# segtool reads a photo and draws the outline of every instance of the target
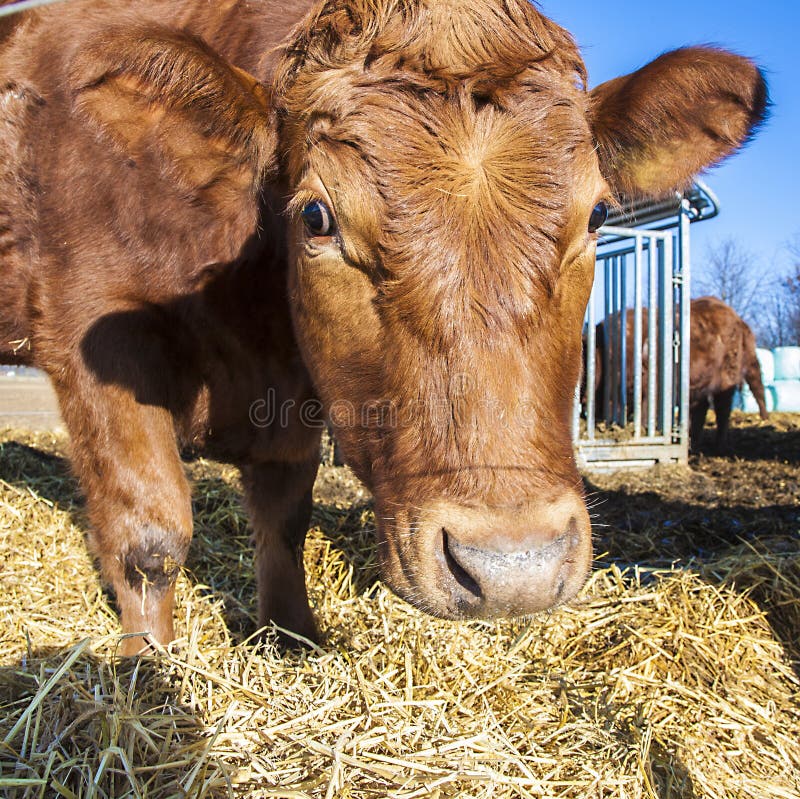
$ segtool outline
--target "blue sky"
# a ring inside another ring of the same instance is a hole
[[[796,0],[673,0],[658,3],[628,0],[541,0],[541,10],[573,33],[588,67],[590,86],[637,68],[664,51],[689,44],[715,43],[752,57],[766,70],[773,106],[770,120],[747,148],[707,174],[705,180],[720,199],[721,213],[717,218],[692,226],[693,270],[702,272],[703,255],[714,243],[732,235],[756,255],[765,274],[785,268],[789,261],[783,245],[795,235],[800,236],[800,198],[796,191],[800,170],[800,83],[797,64],[800,51],[800,1]]]

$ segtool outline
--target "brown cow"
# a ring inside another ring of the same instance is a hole
[[[11,18],[0,31],[0,298],[1,357],[40,365],[51,375],[73,443],[74,464],[87,496],[93,549],[118,598],[125,633],[145,631],[162,643],[173,638],[173,586],[192,535],[189,490],[178,452],[181,443],[240,465],[255,534],[260,618],[312,638],[316,630],[306,597],[301,553],[319,451],[319,420],[307,402],[320,397],[348,461],[374,493],[383,576],[394,591],[434,615],[453,618],[525,615],[574,597],[591,563],[591,534],[570,441],[572,398],[580,366],[581,324],[594,272],[595,235],[610,197],[663,194],[740,147],[764,116],[768,95],[761,74],[749,60],[710,47],[671,51],[639,71],[586,92],[584,64],[570,36],[525,0],[344,0],[218,3],[183,0],[77,0]],[[147,642],[133,635],[123,649],[136,652]]]
[[[746,380],[756,400],[762,420],[768,417],[760,368],[756,353],[756,341],[751,329],[732,308],[717,298],[708,296],[692,300],[690,318],[690,388],[689,405],[691,446],[695,449],[699,445],[707,411],[713,405],[717,422],[716,445],[719,450],[725,449],[734,393]],[[595,401],[598,417],[602,417],[605,385],[604,364],[604,352],[606,345],[606,327],[605,320],[596,325],[595,374]],[[630,307],[626,311],[626,394],[628,413],[632,412],[634,397],[633,357],[634,331],[634,311]],[[643,417],[647,417],[648,347],[648,308],[642,308],[642,385],[645,390],[643,401]],[[613,324],[619,325],[620,314],[613,316]]]
[[[594,389],[595,401],[595,419],[611,417],[612,409],[605,407],[605,362],[607,357],[613,365],[611,369],[619,369],[621,354],[613,351],[619,340],[621,312],[614,312],[607,318],[597,323],[595,327]],[[625,314],[625,355],[626,399],[628,415],[633,413],[634,385],[634,375],[633,366],[635,317],[633,308],[627,308]],[[641,320],[642,330],[642,387],[646,390],[649,358],[648,326],[649,312],[648,307],[643,307]],[[587,338],[585,332],[583,336],[584,356],[583,367],[584,371],[581,387],[581,403],[586,404],[586,387],[585,383],[588,373],[586,360]],[[618,387],[610,386],[609,404],[613,404],[615,388],[617,390],[616,401],[619,405]],[[647,416],[646,406],[647,398],[645,394],[643,405],[643,419]],[[610,329],[608,337],[605,331],[610,322]]]
[[[691,301],[690,418],[690,437],[693,448],[699,445],[709,405],[713,403],[716,419],[716,446],[718,450],[726,449],[729,421],[734,393],[746,380],[758,405],[760,417],[764,420],[768,418],[760,366],[757,358],[755,337],[751,329],[732,308],[716,297],[706,296]]]

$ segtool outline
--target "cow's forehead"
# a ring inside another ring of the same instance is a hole
[[[315,152],[333,142],[331,159],[323,159],[323,183],[335,186],[334,199],[356,208],[354,215],[378,216],[369,226],[380,250],[387,279],[382,295],[409,319],[438,319],[446,309],[459,305],[459,336],[468,335],[473,317],[476,335],[485,332],[487,312],[498,330],[524,326],[539,318],[558,278],[565,233],[575,213],[587,213],[575,184],[594,184],[599,176],[581,94],[574,89],[542,87],[501,104],[480,101],[469,93],[440,94],[387,86],[366,88],[361,86],[338,119],[328,116],[318,127],[319,140],[310,147],[310,159],[316,164]],[[448,327],[442,322],[434,327],[443,334]],[[354,180],[359,171],[367,179]]]
[[[593,141],[585,115],[584,96],[573,89],[545,87],[507,96],[502,104],[484,101],[465,91],[449,95],[383,87],[357,91],[343,116],[327,125],[324,136],[352,146],[368,166],[370,179],[386,208],[383,230],[396,237],[428,225],[441,237],[452,229],[455,236],[501,236],[513,227],[524,234],[538,233],[555,244],[583,183],[594,185],[597,169],[593,156]]]
[[[439,184],[440,189],[456,194],[476,196],[479,187],[492,179],[510,191],[537,183],[540,191],[554,190],[580,168],[570,156],[592,146],[582,95],[548,88],[534,91],[522,90],[496,103],[465,91],[451,94],[399,91],[366,91],[353,98],[352,107],[330,131],[345,141],[355,142],[365,155],[385,167],[394,179],[415,185],[421,182]]]

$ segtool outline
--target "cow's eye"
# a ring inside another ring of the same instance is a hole
[[[337,229],[330,210],[322,201],[312,201],[303,207],[301,214],[306,229],[310,235],[318,237],[329,236],[333,235]]]
[[[589,232],[592,233],[596,232],[606,221],[608,216],[608,207],[606,203],[601,201],[593,209],[590,216],[588,227]]]

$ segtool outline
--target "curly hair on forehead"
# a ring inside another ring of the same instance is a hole
[[[293,33],[285,49],[275,84],[279,95],[293,84],[301,72],[311,75],[324,71],[350,67],[388,76],[398,72],[415,73],[434,90],[449,92],[456,86],[466,86],[475,92],[492,92],[518,80],[527,70],[548,71],[584,88],[586,81],[585,66],[570,34],[540,13],[530,0],[321,0],[315,9]]]

